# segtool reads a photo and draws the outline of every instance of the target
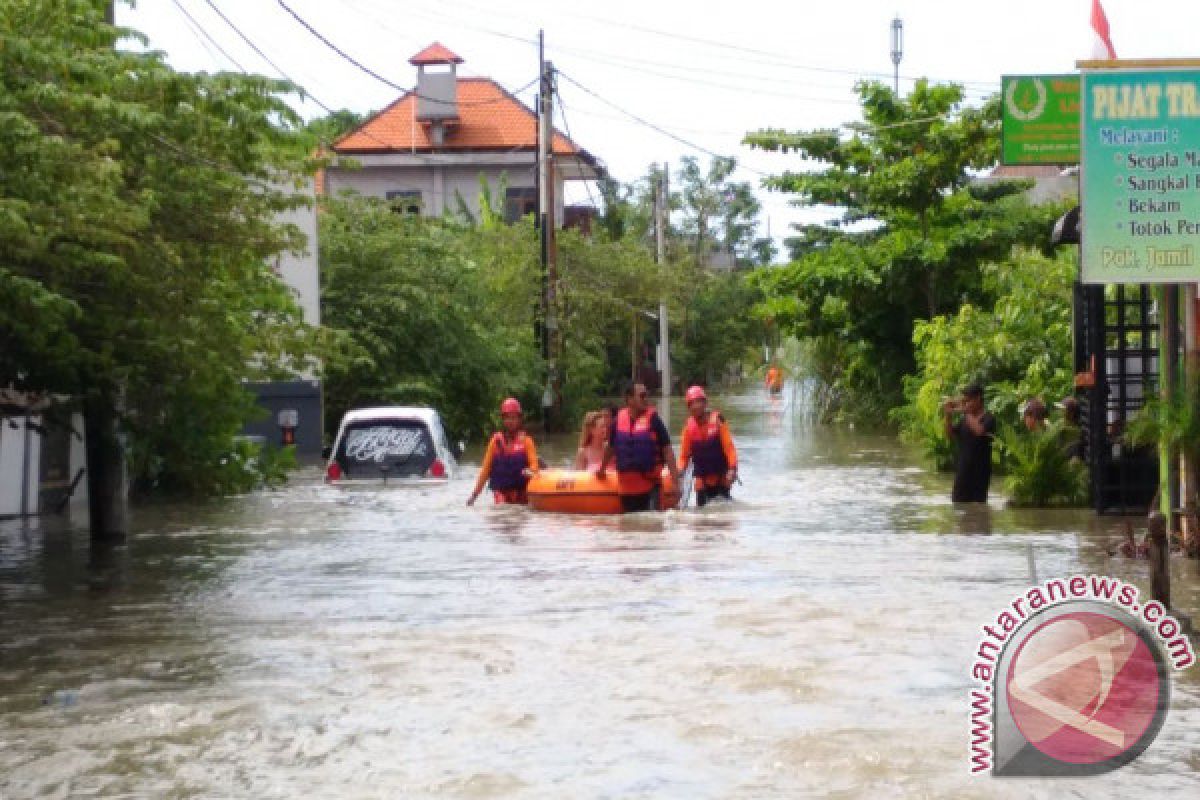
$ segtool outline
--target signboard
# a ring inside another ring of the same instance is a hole
[[[1043,76],[1003,76],[1002,81],[1002,163],[1008,165],[1048,164],[1061,165],[1079,163],[1080,107],[1080,79],[1078,75],[1047,75]]]
[[[1088,283],[1167,283],[1200,281],[1200,190],[1200,69],[1093,70],[1083,73],[1082,188],[1082,280]]]

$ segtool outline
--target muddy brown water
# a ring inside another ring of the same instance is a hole
[[[1146,562],[1109,558],[1104,551],[1121,523],[1082,511],[1007,511],[995,495],[990,510],[961,511],[948,504],[948,483],[888,436],[806,427],[791,412],[754,395],[722,399],[742,454],[744,483],[733,506],[621,518],[568,518],[480,504],[465,508],[474,468],[443,488],[348,490],[325,486],[314,469],[283,489],[207,504],[136,509],[129,545],[109,553],[91,554],[85,531],[52,519],[0,523],[0,797],[492,798],[1047,797],[1196,796],[1200,780],[1200,667],[1177,676],[1165,728],[1144,756],[1116,774],[1068,781],[972,779],[967,768],[967,693],[980,627],[1030,584],[1030,550],[1040,579],[1079,572],[1110,574],[1149,590]],[[1197,564],[1175,560],[1176,605],[1200,619]],[[541,443],[549,462],[565,463],[574,442],[565,438]]]

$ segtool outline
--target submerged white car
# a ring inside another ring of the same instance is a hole
[[[376,407],[349,411],[344,415],[331,451],[326,470],[326,482],[338,484],[346,483],[443,482],[452,477],[457,467],[455,453],[448,440],[439,415],[435,410],[423,407]]]

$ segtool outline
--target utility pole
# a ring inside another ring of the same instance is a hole
[[[120,388],[111,380],[94,380],[82,400],[85,437],[85,449],[90,531],[93,543],[109,543],[123,540],[128,529],[125,445],[119,429]],[[115,1],[109,0],[104,7],[104,20],[110,25],[115,24]]]
[[[898,97],[899,93],[899,67],[903,53],[903,23],[899,16],[896,16],[891,23],[891,57],[894,67],[894,92]]]
[[[559,373],[559,335],[556,302],[558,275],[555,230],[556,199],[554,191],[553,132],[554,65],[544,59],[544,34],[539,30],[539,51],[540,73],[538,149],[538,196],[543,286],[543,353],[547,366],[547,377],[542,402],[547,431],[562,429],[562,398]]]
[[[669,165],[664,161],[656,188],[655,201],[655,225],[656,259],[661,271],[665,270],[665,251],[667,223],[669,212],[669,194],[668,190],[669,174]],[[660,302],[658,315],[659,329],[661,369],[661,386],[662,404],[661,413],[666,414],[669,410],[669,401],[672,385],[669,338],[668,311],[665,293]]]

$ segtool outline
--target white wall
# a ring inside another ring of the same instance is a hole
[[[307,246],[302,254],[284,252],[277,258],[276,266],[284,282],[295,292],[298,303],[303,312],[303,318],[306,323],[315,326],[320,324],[320,306],[317,238],[317,216],[314,187],[310,182],[300,193],[308,199],[309,205],[281,214],[279,218],[280,222],[294,224],[307,238]]]
[[[33,514],[38,512],[41,436],[35,431],[26,429],[26,417],[14,417],[0,418],[0,516],[14,516],[24,513]],[[35,425],[39,424],[40,417],[34,416],[29,419]],[[16,430],[11,427],[10,422],[17,425]]]
[[[536,186],[535,164],[532,153],[480,153],[431,156],[400,154],[352,157],[362,165],[358,168],[331,167],[326,170],[325,191],[332,196],[348,189],[365,196],[384,198],[392,191],[420,191],[425,216],[440,216],[447,211],[454,213],[458,208],[456,193],[461,195],[472,214],[478,216],[479,210],[480,176],[484,175],[495,192],[503,175],[507,188],[532,188]],[[555,196],[556,218],[560,227],[563,219],[564,198],[563,179],[557,176]]]

